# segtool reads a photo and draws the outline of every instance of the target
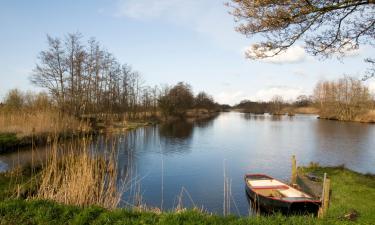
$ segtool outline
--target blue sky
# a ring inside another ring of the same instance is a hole
[[[264,61],[250,61],[244,57],[244,50],[258,39],[247,38],[235,32],[233,18],[228,13],[223,0],[83,0],[79,1],[69,0],[62,1],[42,0],[25,1],[15,0],[0,0],[0,98],[10,89],[17,88],[24,90],[39,90],[31,85],[28,79],[37,61],[38,52],[46,48],[46,35],[61,37],[70,32],[81,32],[86,38],[94,37],[123,63],[128,63],[141,73],[148,85],[163,84],[172,84],[182,81],[190,83],[196,92],[204,90],[213,95],[215,99],[221,103],[234,104],[245,98],[256,100],[267,100],[275,94],[280,94],[286,99],[291,99],[300,94],[310,94],[318,80],[339,78],[346,74],[359,77],[365,72],[366,66],[363,62],[364,57],[374,56],[374,48],[365,46],[341,60],[334,58],[322,61],[307,55],[299,45],[277,58]],[[365,83],[375,90],[375,80],[370,80]]]

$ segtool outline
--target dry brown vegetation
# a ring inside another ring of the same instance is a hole
[[[297,107],[293,109],[293,112],[296,114],[319,114],[319,109],[315,107],[310,106],[308,107]]]
[[[355,118],[354,121],[360,122],[364,122],[375,123],[375,110],[369,110],[368,112],[360,115]]]
[[[77,118],[65,113],[61,113],[53,104],[53,102],[46,93],[38,93],[24,92],[14,89],[9,91],[4,99],[4,104],[0,106],[0,133],[15,133],[19,138],[28,137],[32,135],[55,134],[59,134],[73,132],[79,130],[88,130],[87,123],[80,122]]]
[[[370,93],[368,88],[359,80],[351,77],[345,77],[341,79],[333,81],[323,81],[318,83],[314,91],[315,104],[320,108],[320,117],[322,118],[349,121],[358,121],[367,122],[374,120],[372,111],[374,108],[374,100]]]
[[[61,114],[57,111],[53,110],[43,111],[17,111],[19,112],[11,111],[0,111],[0,133],[15,133],[19,137],[31,136],[33,134],[37,135],[40,134],[51,134],[58,133],[56,134],[71,132],[79,130],[88,130],[89,128],[86,123],[78,121],[75,117],[67,115]]]
[[[40,175],[40,181],[37,193],[32,198],[53,200],[60,203],[72,205],[83,206],[98,205],[110,209],[116,208],[119,203],[125,187],[125,178],[120,180],[117,165],[117,159],[115,151],[111,151],[108,153],[101,153],[89,150],[87,141],[83,140],[78,144],[71,145],[68,149],[61,150],[56,142],[52,145],[50,151],[50,156]],[[123,183],[117,181],[124,181]]]

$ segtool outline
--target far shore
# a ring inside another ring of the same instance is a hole
[[[158,112],[154,115],[131,119],[124,119],[116,117],[116,119],[113,117],[109,119],[99,119],[99,117],[91,116],[82,117],[83,122],[80,123],[85,124],[78,126],[74,129],[55,131],[41,129],[33,132],[19,132],[23,129],[21,125],[14,131],[8,132],[0,131],[0,154],[11,152],[17,150],[29,149],[32,146],[43,146],[50,142],[52,138],[56,138],[63,140],[90,135],[94,135],[108,133],[120,133],[130,131],[142,127],[153,125],[160,123],[166,123],[180,120],[184,120],[188,122],[192,122],[214,118],[221,112],[217,110],[193,109],[188,111],[182,116],[174,116],[162,117]]]
[[[338,118],[334,116],[328,116],[320,115],[320,111],[318,108],[314,107],[287,107],[282,109],[280,113],[274,113],[276,114],[269,113],[272,115],[286,115],[293,116],[297,114],[316,115],[318,116],[318,119],[333,120],[347,122],[351,122],[370,123],[375,123],[375,110],[370,110],[363,114],[357,115],[354,119],[350,120],[346,120]],[[252,113],[252,112],[246,109],[242,108],[235,108],[231,110],[234,111],[244,113]],[[263,113],[253,113],[256,114],[265,114]]]

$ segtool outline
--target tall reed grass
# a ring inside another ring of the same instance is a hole
[[[116,208],[121,200],[121,196],[124,191],[125,185],[125,177],[121,178],[117,167],[117,155],[114,150],[106,154],[100,153],[90,149],[85,139],[78,144],[75,144],[66,149],[60,148],[56,140],[52,145],[49,158],[44,166],[40,176],[40,185],[36,194],[33,198],[53,200],[60,203],[85,207],[86,206],[97,205],[105,208],[112,209]]]
[[[65,133],[80,130],[88,130],[89,126],[85,123],[78,120],[72,116],[60,113],[56,110],[37,110],[33,111],[27,110],[14,111],[0,110],[0,133],[15,133],[18,137],[31,136],[32,134],[55,133]]]

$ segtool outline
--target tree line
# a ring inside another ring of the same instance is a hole
[[[355,119],[357,116],[362,115],[373,109],[375,105],[374,97],[370,92],[367,86],[365,86],[361,80],[351,77],[345,77],[337,80],[327,81],[321,81],[317,83],[313,92],[313,95],[309,96],[303,95],[298,96],[294,102],[286,102],[281,96],[275,95],[270,101],[264,102],[257,102],[248,100],[244,100],[233,107],[236,108],[241,109],[245,112],[257,114],[262,114],[266,113],[275,114],[281,114],[286,113],[286,109],[302,107],[314,107],[319,109],[320,117],[325,118],[350,121]]]
[[[320,116],[325,118],[343,120],[354,120],[356,117],[365,113],[369,110],[374,108],[374,99],[369,90],[360,80],[350,77],[345,77],[338,80],[332,81],[322,81],[317,84],[314,91],[314,100],[316,105],[320,110]]]
[[[214,101],[212,97],[204,92],[200,92],[197,96],[194,96],[190,85],[181,82],[173,86],[152,86],[146,85],[140,74],[127,64],[121,64],[117,58],[101,46],[99,42],[92,38],[85,43],[83,37],[80,33],[69,34],[62,38],[47,36],[48,49],[40,52],[38,59],[39,60],[30,78],[31,82],[37,86],[42,87],[47,89],[53,102],[61,111],[75,115],[106,113],[123,113],[134,114],[147,111],[155,113],[160,109],[164,115],[180,115],[188,109],[200,107],[201,108],[212,109],[218,106]]]
[[[274,95],[271,100],[267,101],[258,101],[244,100],[242,101],[238,104],[233,107],[236,108],[244,110],[244,112],[256,114],[260,114],[269,113],[275,115],[279,115],[285,113],[285,108],[290,107],[288,108],[295,107],[308,107],[313,106],[313,96],[301,95],[297,97],[295,101],[291,102],[285,101],[282,96],[278,95]]]

